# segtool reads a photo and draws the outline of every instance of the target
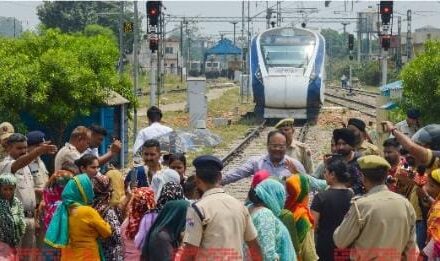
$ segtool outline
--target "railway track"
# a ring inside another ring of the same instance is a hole
[[[359,93],[365,96],[374,97],[374,98],[378,96],[379,94],[380,93],[370,91],[362,90],[364,89],[353,88],[352,90],[357,93]]]
[[[267,151],[266,142],[267,144],[267,136],[270,131],[273,130],[273,127],[267,126],[267,122],[263,122],[248,134],[245,138],[233,145],[231,150],[227,152],[224,156],[219,155],[225,166],[222,172],[225,174],[229,171],[239,166],[251,157],[264,155]],[[231,184],[225,186],[225,190],[231,195],[240,200],[245,200],[249,189],[252,178],[248,177]],[[296,138],[301,141],[305,141],[310,124],[306,123],[301,126],[295,127]]]
[[[355,110],[360,112],[371,117],[376,117],[376,106],[371,104],[372,103],[363,102],[359,100],[350,99],[350,98],[326,92],[325,95],[325,100],[330,103],[331,103],[351,109],[351,110]]]

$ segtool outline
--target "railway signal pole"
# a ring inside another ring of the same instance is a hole
[[[382,65],[382,85],[386,85],[387,81],[387,62],[388,50],[390,47],[391,39],[391,35],[389,31],[391,27],[390,24],[392,24],[393,8],[393,1],[380,1],[379,8],[379,13],[381,17],[382,26],[381,39],[381,47],[383,48]]]
[[[162,38],[163,22],[162,5],[162,1],[147,1],[146,5],[147,19],[147,31],[149,42],[149,47],[151,51],[150,62],[150,106],[156,105],[156,95],[161,76],[160,57],[161,59],[160,53],[162,53],[163,46],[161,43]]]

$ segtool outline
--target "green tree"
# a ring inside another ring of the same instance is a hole
[[[19,39],[0,39],[0,54],[2,58],[0,62],[0,110],[4,112],[5,118],[15,123],[19,121],[20,114],[24,112],[35,118],[38,122],[57,131],[60,139],[67,125],[77,117],[90,115],[96,107],[104,103],[110,91],[115,91],[126,97],[135,104],[136,100],[132,93],[127,76],[119,76],[116,71],[116,62],[118,58],[118,49],[114,40],[107,34],[96,34],[92,36],[77,33],[73,34],[65,34],[56,29],[45,30],[41,35],[27,32]]]
[[[120,6],[118,2],[92,1],[46,1],[41,5],[37,7],[37,14],[41,22],[48,28],[58,28],[63,32],[82,32],[88,24],[98,24],[102,26],[108,27],[113,31],[115,35],[119,35],[119,18]],[[124,49],[131,53],[133,44],[133,32],[125,33]],[[124,21],[133,21],[133,13],[131,10],[132,3],[128,2],[125,2],[124,17]]]
[[[326,41],[326,52],[328,57],[333,58],[339,58],[348,57],[349,52],[348,51],[348,34],[346,33],[339,33],[338,31],[331,29],[325,29],[321,30],[321,32]]]
[[[401,77],[403,81],[403,95],[404,99],[401,105],[403,110],[413,107],[420,109],[423,119],[427,123],[439,122],[440,118],[438,113],[440,110],[440,103],[438,102],[440,99],[440,41],[430,41],[425,44],[425,50],[414,59],[405,65],[401,73]]]

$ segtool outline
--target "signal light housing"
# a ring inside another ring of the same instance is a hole
[[[159,44],[159,40],[155,37],[153,38],[152,36],[149,40],[149,48],[153,53],[158,50]]]
[[[382,24],[387,25],[390,23],[391,17],[393,13],[393,1],[380,1],[379,14],[380,12],[381,16]]]
[[[354,50],[354,36],[353,34],[349,34],[348,37],[348,48],[350,51]]]
[[[386,51],[390,48],[391,44],[391,36],[389,35],[383,35],[381,39],[381,44],[382,48]]]
[[[162,2],[160,1],[147,1],[146,5],[146,9],[148,20],[149,18],[149,24],[152,26],[157,26],[158,22],[161,12]]]

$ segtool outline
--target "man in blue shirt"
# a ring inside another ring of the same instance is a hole
[[[281,179],[285,178],[295,173],[306,174],[312,190],[320,190],[325,189],[327,185],[325,180],[321,180],[317,179],[312,176],[307,174],[301,162],[286,155],[287,144],[285,136],[278,130],[269,132],[267,140],[267,146],[268,154],[251,158],[242,165],[228,172],[223,176],[221,184],[226,185],[237,181],[244,178],[252,176],[256,172],[263,169],[268,171],[271,175]]]

